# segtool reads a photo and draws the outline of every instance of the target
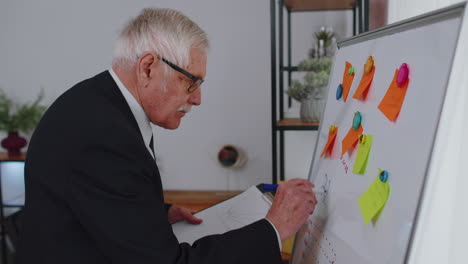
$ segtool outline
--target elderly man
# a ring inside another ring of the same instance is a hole
[[[20,264],[67,264],[120,263],[124,264],[189,263],[280,263],[280,240],[286,239],[297,231],[314,209],[316,202],[311,183],[305,180],[292,180],[280,186],[272,207],[264,219],[239,229],[223,234],[201,238],[192,245],[178,242],[169,224],[182,220],[197,224],[201,222],[190,210],[174,205],[164,204],[161,180],[154,156],[151,123],[167,129],[179,128],[182,117],[201,102],[201,85],[206,73],[206,56],[208,45],[206,34],[192,21],[177,11],[165,9],[145,9],[123,29],[117,41],[112,69],[101,73],[76,85],[63,94],[47,111],[32,137],[25,166],[26,194],[23,228],[17,257]]]

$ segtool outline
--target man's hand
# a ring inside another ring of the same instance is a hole
[[[192,224],[198,224],[202,223],[203,220],[198,218],[193,215],[196,211],[194,211],[190,209],[176,205],[173,205],[169,208],[168,213],[168,220],[170,224],[171,224],[184,220]]]
[[[295,234],[313,212],[317,203],[316,197],[312,189],[315,185],[304,179],[294,179],[279,185],[272,206],[267,214],[266,218],[271,221],[278,231],[282,242],[294,234]]]

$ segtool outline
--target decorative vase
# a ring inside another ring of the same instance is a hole
[[[242,168],[245,164],[247,161],[247,157],[245,152],[240,148],[233,145],[224,145],[218,153],[218,161],[220,162],[221,166],[227,169],[235,169]]]
[[[300,117],[303,122],[319,122],[324,108],[325,101],[323,97],[323,96],[316,95],[316,96],[310,98],[304,99],[301,100],[300,105]]]
[[[300,104],[300,118],[302,122],[314,122],[312,115],[312,108],[313,100],[310,98],[304,98],[306,99],[301,99]]]
[[[17,131],[11,131],[13,132],[8,132],[8,137],[2,140],[1,142],[1,146],[6,149],[7,149],[9,157],[10,156],[17,156],[21,154],[20,149],[26,146],[27,142],[25,138],[19,136]]]
[[[325,107],[325,99],[323,95],[318,95],[313,98],[312,107],[312,118],[314,121],[312,122],[320,122],[321,117]]]

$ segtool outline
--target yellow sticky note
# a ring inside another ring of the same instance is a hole
[[[383,209],[389,196],[390,192],[390,186],[387,180],[384,184],[380,179],[378,175],[361,197],[358,200],[358,202],[363,218],[365,224],[368,224],[370,220],[378,216]],[[379,175],[381,170],[379,168]]]
[[[359,174],[363,174],[365,173],[372,144],[373,136],[371,135],[361,135],[360,137],[357,155],[354,165],[353,169],[353,173]]]

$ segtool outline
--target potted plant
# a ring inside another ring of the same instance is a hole
[[[14,102],[5,95],[4,91],[0,89],[0,130],[8,132],[8,137],[2,140],[1,144],[8,152],[8,156],[15,156],[20,155],[20,149],[27,145],[26,139],[18,135],[18,132],[27,133],[34,129],[44,113],[46,109],[46,107],[39,104],[44,95],[42,90],[36,100],[32,103],[19,104]]]
[[[324,100],[324,95],[325,95],[331,69],[332,61],[330,57],[323,57],[319,58],[308,58],[300,62],[298,66],[298,71],[309,71],[304,77],[304,83],[294,80],[292,84],[285,92],[294,99],[300,102],[300,117],[303,122],[318,122],[323,108]]]
[[[314,46],[309,52],[309,56],[312,58],[317,57],[329,57],[333,56],[334,52],[335,45],[336,38],[335,40],[335,35],[332,28],[327,27],[321,27],[320,31],[316,32],[315,33],[316,42]]]

